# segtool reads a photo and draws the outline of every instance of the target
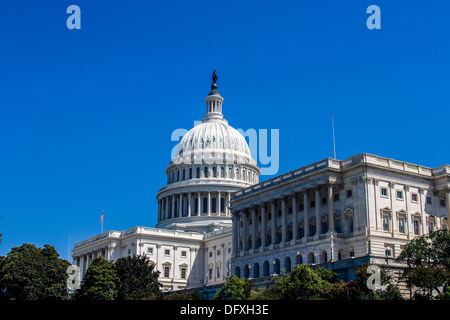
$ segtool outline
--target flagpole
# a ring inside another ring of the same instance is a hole
[[[103,232],[103,222],[104,214],[104,210],[102,210],[101,223],[101,235]]]

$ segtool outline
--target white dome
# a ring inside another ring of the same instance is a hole
[[[230,162],[236,161],[240,163],[255,164],[257,163],[252,159],[249,147],[244,137],[235,129],[227,124],[226,120],[213,119],[208,120],[204,120],[198,125],[191,129],[183,138],[179,144],[176,157],[172,160],[174,164],[184,163],[188,163],[195,158],[199,160],[201,156],[203,161],[208,161],[205,157],[209,158],[213,163],[215,159]]]

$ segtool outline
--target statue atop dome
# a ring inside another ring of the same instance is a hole
[[[212,76],[213,85],[214,84],[216,84],[218,76],[217,78],[217,76],[215,68]]]
[[[214,71],[212,75],[212,81],[211,90],[209,94],[209,95],[218,94],[217,88],[218,88],[216,83],[217,81],[218,76],[217,76],[215,68]]]

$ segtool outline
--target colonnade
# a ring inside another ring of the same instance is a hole
[[[279,245],[283,246],[286,242],[297,241],[305,242],[314,240],[332,233],[340,233],[344,230],[353,232],[353,212],[345,212],[346,226],[341,224],[344,214],[342,210],[337,214],[333,205],[344,195],[344,190],[338,188],[337,184],[330,183],[313,188],[281,196],[233,213],[233,253],[257,249],[272,245]],[[298,198],[303,199],[303,203],[298,204]],[[290,222],[288,225],[288,215],[292,215]],[[301,218],[298,212],[302,212],[303,220]],[[346,196],[351,197],[351,190]],[[321,209],[326,206],[326,213]]]
[[[203,192],[200,191],[196,192],[185,192],[175,193],[161,197],[158,201],[158,222],[174,218],[197,216],[231,216],[229,206],[232,192],[228,191],[213,191]]]

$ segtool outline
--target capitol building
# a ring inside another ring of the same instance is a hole
[[[359,154],[345,160],[327,159],[308,165],[263,182],[259,182],[260,171],[244,137],[225,120],[222,111],[224,98],[219,94],[214,71],[211,90],[205,99],[206,113],[200,123],[185,134],[178,146],[176,155],[166,168],[167,182],[156,195],[158,206],[156,228],[137,226],[125,231],[107,231],[75,244],[72,251],[73,264],[80,266],[82,279],[93,258],[100,257],[113,261],[121,257],[146,254],[159,272],[164,291],[174,291],[187,288],[218,287],[231,274],[256,280],[289,271],[297,264],[323,265],[336,271],[343,280],[352,279],[356,266],[370,262],[386,265],[394,270],[401,267],[394,262],[404,246],[415,237],[448,226],[450,215],[450,165],[431,168],[368,154]]]

